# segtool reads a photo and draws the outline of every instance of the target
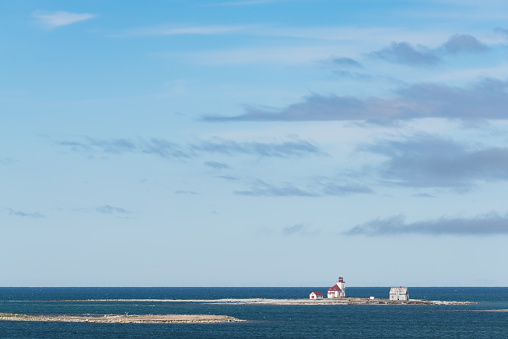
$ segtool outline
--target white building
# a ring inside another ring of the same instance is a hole
[[[408,301],[409,299],[408,287],[393,287],[390,289],[389,298],[391,300],[403,300]]]
[[[314,300],[319,299],[323,299],[323,294],[320,292],[311,292],[311,294],[309,296],[310,299]]]
[[[328,291],[327,297],[330,298],[345,298],[345,282],[343,281],[343,277],[339,277],[339,279],[335,285],[331,287]]]

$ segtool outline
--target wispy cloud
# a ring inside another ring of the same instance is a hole
[[[138,147],[131,140],[125,139],[114,139],[104,140],[91,138],[87,137],[85,141],[81,142],[77,141],[62,141],[57,144],[64,146],[69,146],[72,150],[80,152],[88,152],[101,151],[107,153],[120,154],[126,152],[130,152],[136,149]]]
[[[342,78],[347,78],[363,80],[371,79],[372,75],[365,72],[358,72],[364,68],[362,64],[358,61],[352,58],[344,57],[335,57],[324,61],[325,65],[333,69],[334,74]]]
[[[423,198],[434,198],[436,197],[432,195],[427,193],[417,193],[419,194],[415,194],[412,196]]]
[[[33,218],[41,218],[46,217],[42,214],[37,212],[27,212],[16,210],[10,208],[6,208],[9,213],[9,215],[20,217]]]
[[[508,147],[494,147],[488,148],[470,147],[444,138],[426,135],[422,135],[401,141],[389,141],[379,142],[364,149],[386,156],[386,160],[378,169],[384,180],[403,185],[417,187],[458,187],[467,188],[480,181],[508,180]]]
[[[184,195],[197,195],[200,194],[194,191],[182,190],[181,190],[177,190],[176,189],[175,194]]]
[[[143,153],[147,154],[151,154],[159,156],[163,158],[187,158],[192,156],[192,154],[185,150],[178,144],[164,139],[157,138],[153,138],[148,141],[142,143],[139,147]]]
[[[310,197],[333,196],[344,196],[356,194],[371,194],[375,193],[372,189],[364,185],[356,184],[349,184],[341,185],[331,182],[326,182],[312,183],[312,189],[304,189],[290,183],[284,183],[277,185],[269,184],[261,180],[256,180],[251,183],[249,190],[234,191],[238,195],[259,196],[286,197],[292,196],[297,197]]]
[[[129,139],[98,139],[87,137],[83,141],[67,140],[57,142],[58,145],[68,147],[73,151],[88,154],[102,153],[113,154],[136,153],[154,155],[167,159],[176,158],[188,158],[195,157],[200,153],[217,153],[225,155],[244,154],[265,157],[278,157],[282,158],[295,157],[299,157],[307,155],[323,155],[324,153],[315,145],[309,141],[297,139],[286,141],[258,142],[240,142],[218,138],[214,138],[193,144],[181,145],[168,140],[160,138],[142,139],[135,140]],[[219,165],[213,162],[208,164],[208,166]]]
[[[508,38],[508,29],[506,29],[501,27],[497,27],[495,30],[496,32],[502,34],[507,40]]]
[[[444,51],[451,54],[468,53],[475,53],[487,51],[489,47],[470,34],[455,34],[448,39],[442,46],[432,49],[422,45],[413,46],[407,42],[394,42],[389,46],[377,51],[372,52],[367,55],[397,64],[402,64],[415,67],[429,67],[438,65],[443,60],[437,55]]]
[[[131,212],[123,208],[111,206],[112,205],[101,205],[103,206],[96,207],[95,210],[96,211],[102,214],[107,214],[111,215],[115,214],[119,214],[123,215],[130,214]]]
[[[508,119],[508,82],[491,78],[487,78],[477,82],[473,86],[467,87],[460,87],[429,83],[421,83],[402,88],[398,91],[396,96],[385,98],[372,97],[364,98],[351,96],[323,95],[315,94],[308,96],[301,102],[292,104],[281,110],[263,107],[247,106],[244,114],[230,117],[218,116],[205,116],[203,120],[212,122],[235,121],[323,121],[336,120],[340,121],[365,120],[372,122],[387,122],[395,120],[423,118],[443,118],[477,120],[488,119]]]
[[[390,62],[418,67],[424,67],[435,66],[440,62],[440,58],[435,55],[431,50],[423,46],[412,47],[408,42],[395,43],[394,41],[390,46],[371,53],[370,55]]]
[[[208,161],[204,163],[207,166],[211,168],[220,170],[223,169],[228,169],[231,167],[227,165],[227,164],[219,162],[213,161]]]
[[[0,165],[5,165],[5,166],[14,164],[16,161],[14,159],[10,158],[0,158]]]
[[[192,154],[186,152],[177,144],[167,140],[158,138],[133,140],[129,139],[98,139],[87,137],[82,141],[68,140],[57,142],[58,145],[67,147],[76,152],[92,154],[97,153],[122,154],[127,153],[140,153],[160,156],[163,158],[186,158],[191,156]]]
[[[218,178],[230,181],[238,181],[241,179],[235,176],[227,175],[221,175],[216,177]]]
[[[253,64],[271,64],[300,65],[304,64],[311,65],[315,65],[316,61],[323,59],[323,55],[330,55],[334,53],[337,48],[332,44],[318,44],[309,42],[294,44],[281,44],[270,46],[266,45],[256,46],[246,46],[221,49],[215,49],[203,51],[177,54],[173,53],[159,55],[163,57],[184,57],[188,62],[209,65],[230,65]],[[242,32],[246,34],[265,36],[279,36],[274,34],[270,35],[254,30]],[[314,39],[313,37],[309,38],[302,37],[302,39]],[[283,36],[283,31],[280,36]]]
[[[283,230],[283,234],[286,235],[293,235],[293,234],[301,232],[304,228],[304,225],[302,224],[296,224],[296,225],[285,227]]]
[[[309,154],[320,154],[321,152],[318,147],[308,141],[302,140],[276,142],[239,142],[216,138],[209,141],[205,141],[199,144],[193,146],[193,149],[204,152],[227,154],[248,154],[267,157],[280,157],[301,156]]]
[[[331,63],[336,66],[338,66],[342,68],[361,68],[363,67],[361,63],[351,58],[345,57],[338,57],[336,58],[332,58]]]
[[[391,217],[384,219],[376,219],[354,227],[344,234],[349,235],[383,236],[396,235],[412,234],[435,235],[497,235],[508,234],[508,215],[502,216],[495,213],[491,213],[471,218],[441,218],[436,220],[432,220],[409,223],[406,223],[404,216],[400,215]]]
[[[216,25],[201,26],[191,25],[175,26],[161,25],[163,26],[146,27],[136,28],[128,30],[115,36],[119,37],[126,36],[161,36],[184,35],[218,35],[227,34],[246,33],[251,31],[253,26],[240,25],[236,26]]]
[[[284,227],[282,231],[282,234],[286,236],[293,236],[297,235],[302,236],[311,236],[318,235],[320,231],[316,230],[310,230],[303,224],[295,224],[295,225]]]
[[[322,195],[342,196],[354,194],[372,194],[375,192],[371,188],[365,185],[355,184],[338,185],[337,183],[330,182],[322,185]]]
[[[482,52],[488,50],[488,47],[473,36],[466,34],[456,34],[449,39],[443,46],[445,50],[451,53],[455,54],[464,52],[468,53],[473,53]]]
[[[237,1],[232,1],[222,2],[212,5],[215,6],[246,6],[255,5],[266,4],[289,1],[287,0],[241,0]]]
[[[391,104],[388,100],[374,98],[364,99],[353,97],[335,96],[337,95],[324,96],[315,94],[305,98],[303,102],[293,104],[282,110],[268,109],[264,107],[246,106],[244,115],[230,117],[218,116],[205,116],[203,120],[212,122],[217,121],[303,121],[311,120],[314,121],[339,120],[353,120],[372,119],[376,115],[381,116],[378,111],[389,111],[383,115],[388,115],[387,113],[398,114],[397,109],[399,105],[395,102]],[[378,110],[374,110],[377,106]]]
[[[63,11],[51,12],[38,10],[32,13],[32,17],[36,18],[41,24],[48,28],[54,28],[64,26],[94,18],[96,15],[88,13],[72,13]]]
[[[254,196],[261,196],[284,197],[294,196],[305,197],[311,197],[316,195],[312,192],[301,189],[289,183],[284,183],[278,186],[269,184],[259,180],[252,184],[249,190],[235,191],[235,193],[239,195]]]

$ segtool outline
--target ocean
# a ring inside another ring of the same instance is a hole
[[[0,321],[0,338],[508,338],[508,288],[491,288],[435,287],[431,288],[409,287],[410,298],[449,301],[470,301],[476,304],[460,305],[294,305],[289,306],[273,305],[210,305],[199,303],[169,303],[152,301],[140,302],[116,301],[90,301],[90,299],[209,299],[232,298],[307,298],[311,291],[327,292],[328,287],[226,288],[171,288],[0,288],[0,312],[36,315],[53,315],[70,314],[74,315],[135,314],[216,314],[232,316],[248,321],[239,323],[205,324],[115,324]],[[390,289],[386,287],[347,287],[346,296],[387,298]]]

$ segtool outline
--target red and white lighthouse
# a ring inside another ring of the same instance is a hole
[[[345,282],[343,281],[343,277],[339,277],[339,278],[336,284],[329,289],[328,292],[327,297],[330,298],[345,298]]]

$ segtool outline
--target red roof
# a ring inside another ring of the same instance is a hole
[[[320,292],[311,292],[317,295],[319,295],[323,296],[324,295]]]
[[[332,286],[331,289],[330,287],[328,291],[342,291],[340,287],[337,285]]]

